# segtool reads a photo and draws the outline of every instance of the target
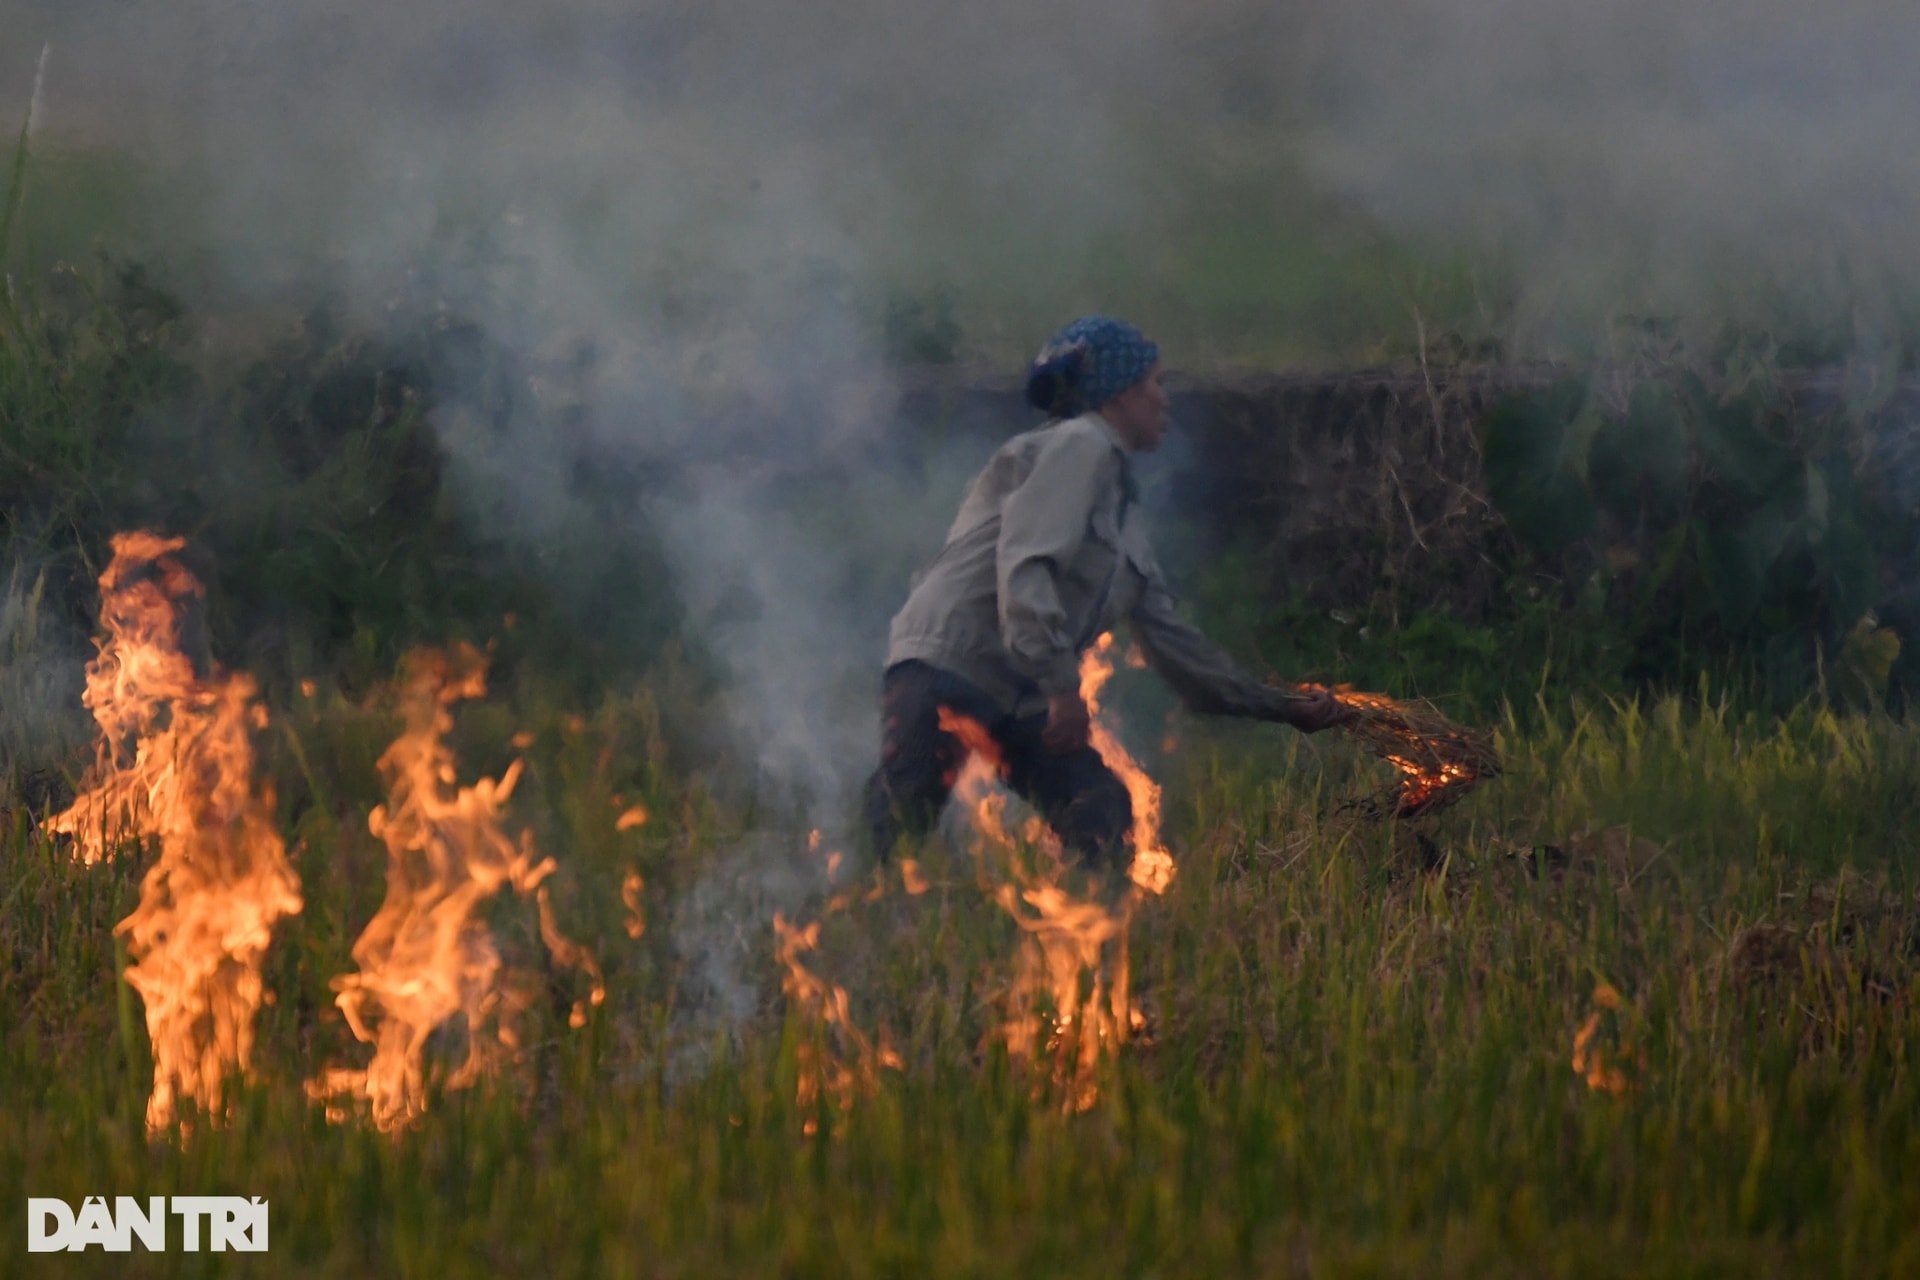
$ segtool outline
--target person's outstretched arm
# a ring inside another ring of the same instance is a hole
[[[1200,714],[1234,716],[1281,721],[1309,733],[1343,722],[1349,715],[1329,693],[1266,686],[1248,674],[1202,632],[1178,614],[1174,599],[1155,567],[1149,574],[1145,592],[1131,619],[1135,638],[1152,669],[1164,679],[1190,710]]]

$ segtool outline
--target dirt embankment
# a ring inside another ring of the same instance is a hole
[[[1549,560],[1527,556],[1488,493],[1479,427],[1489,411],[1512,396],[1540,395],[1569,377],[1586,377],[1602,413],[1622,414],[1645,373],[1537,365],[1435,370],[1392,370],[1170,378],[1176,427],[1188,440],[1170,453],[1168,482],[1175,509],[1196,514],[1221,541],[1254,550],[1275,593],[1303,592],[1327,608],[1382,610],[1388,617],[1439,606],[1465,617],[1483,617],[1507,595],[1517,570],[1538,573],[1543,589],[1581,575],[1606,558],[1599,539],[1587,539]],[[1920,377],[1866,386],[1849,370],[1782,373],[1775,378],[1784,421],[1837,432],[1864,491],[1881,510],[1920,514]],[[901,415],[910,425],[940,421],[945,432],[997,437],[1034,424],[1015,380],[931,375],[909,380]],[[1884,547],[1881,579],[1895,608],[1920,576],[1920,554],[1910,547]]]

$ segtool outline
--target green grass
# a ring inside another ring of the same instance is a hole
[[[848,988],[866,1027],[887,1026],[907,1065],[809,1139],[794,1101],[796,1036],[777,993],[768,919],[736,913],[757,1009],[735,1025],[698,1017],[672,933],[677,904],[748,836],[743,817],[706,796],[660,731],[656,700],[643,688],[570,726],[558,703],[475,704],[459,727],[469,773],[499,768],[516,726],[536,734],[516,814],[564,864],[559,912],[608,968],[609,1000],[581,1032],[560,1021],[573,978],[551,973],[555,999],[522,1069],[488,1088],[440,1098],[419,1130],[395,1139],[324,1122],[299,1087],[322,1063],[356,1056],[325,989],[379,898],[383,853],[364,828],[387,717],[324,695],[284,710],[263,740],[305,886],[306,911],[277,932],[255,1078],[226,1126],[149,1140],[142,1127],[148,1065],[137,998],[116,981],[112,924],[133,905],[138,855],[88,870],[70,864],[14,812],[0,859],[0,1202],[32,1195],[243,1193],[273,1202],[272,1254],[25,1258],[26,1275],[1175,1274],[1920,1274],[1920,1128],[1916,1128],[1920,907],[1901,850],[1913,825],[1920,731],[1807,707],[1777,723],[1683,702],[1555,710],[1530,734],[1503,733],[1509,773],[1438,822],[1427,850],[1407,833],[1346,824],[1330,811],[1367,766],[1339,748],[1273,733],[1188,726],[1183,747],[1161,763],[1180,878],[1136,923],[1132,956],[1153,1037],[1108,1063],[1094,1110],[1069,1117],[997,1050],[981,1052],[1016,937],[961,853],[928,847],[933,892],[887,895],[828,917],[817,969]],[[1589,1091],[1570,1068],[1571,1043],[1603,981],[1624,997],[1599,1034],[1617,1060],[1645,1056],[1625,1097]],[[630,866],[646,872],[651,929],[636,943],[624,934],[617,884]],[[497,918],[511,956],[539,968],[527,913],[505,905]],[[656,815],[645,828],[614,833],[615,804],[641,801]]]
[[[1501,264],[1468,258],[1452,246],[1400,237],[1315,193],[1285,157],[1188,154],[1177,139],[1159,139],[1155,161],[1142,160],[1136,217],[1108,213],[1088,231],[1031,192],[991,192],[970,171],[939,164],[954,140],[941,134],[893,158],[892,216],[876,226],[863,159],[833,159],[819,234],[792,247],[783,215],[743,196],[730,168],[690,176],[685,210],[668,219],[631,190],[614,199],[576,173],[551,174],[538,209],[573,261],[594,264],[601,296],[635,325],[671,312],[684,332],[806,325],[823,313],[860,327],[873,355],[888,350],[890,308],[933,301],[956,331],[934,350],[983,367],[1017,371],[1039,342],[1078,310],[1128,314],[1159,339],[1171,366],[1190,372],[1298,366],[1348,367],[1417,361],[1423,329],[1438,359],[1445,343],[1492,351],[1507,320]],[[366,179],[354,157],[316,158],[308,185],[268,195],[244,225],[212,197],[219,175],[51,136],[35,143],[10,243],[0,243],[0,262],[24,281],[58,263],[89,264],[104,250],[158,264],[198,303],[243,298],[242,307],[257,306],[259,273],[315,270],[329,243],[368,234],[332,203]],[[534,297],[558,286],[531,274],[500,214],[528,199],[522,185],[450,180],[436,195],[436,236],[406,250],[432,257],[457,281],[481,265],[487,288]]]
[[[644,546],[583,587],[572,614],[537,561],[476,534],[441,485],[411,370],[468,337],[480,367],[499,354],[460,326],[343,337],[319,317],[219,381],[188,358],[180,315],[139,273],[111,267],[21,278],[0,348],[0,511],[17,572],[0,607],[0,683],[9,771],[0,807],[0,1206],[34,1196],[245,1193],[273,1202],[272,1254],[27,1257],[17,1225],[0,1231],[0,1274],[105,1275],[1284,1275],[1920,1274],[1920,1129],[1916,1129],[1920,914],[1910,862],[1920,728],[1806,704],[1775,718],[1708,696],[1580,704],[1571,691],[1608,692],[1609,635],[1544,603],[1504,631],[1432,619],[1390,637],[1257,607],[1232,565],[1197,593],[1222,638],[1288,672],[1459,696],[1458,715],[1499,714],[1507,774],[1420,834],[1344,821],[1337,801],[1370,784],[1372,767],[1337,745],[1244,726],[1171,721],[1179,748],[1146,756],[1168,788],[1168,832],[1181,875],[1136,921],[1131,957],[1152,1035],[1105,1064],[1098,1105],[1075,1116],[988,1043],[1019,936],[961,850],[918,850],[936,886],[825,913],[817,971],[847,987],[862,1026],[887,1029],[905,1064],[846,1112],[794,1102],[804,1025],[780,1000],[771,913],[822,917],[818,861],[738,780],[752,771],[713,744],[717,679],[676,621],[660,558]],[[82,655],[106,536],[151,519],[209,549],[211,651],[260,675],[274,715],[258,742],[307,905],[275,932],[253,1078],[224,1124],[150,1138],[142,1124],[151,1068],[142,1012],[111,930],[135,905],[144,854],[79,868],[33,831],[37,805],[85,762],[84,725],[43,692]],[[558,862],[556,912],[606,969],[609,998],[582,1030],[564,1026],[580,978],[543,962],[530,904],[502,900],[489,913],[507,954],[541,990],[520,1066],[487,1087],[438,1098],[418,1130],[396,1138],[326,1122],[301,1085],[325,1065],[363,1062],[328,988],[384,894],[385,851],[366,829],[394,719],[381,685],[412,642],[498,638],[499,694],[459,712],[462,782],[506,768],[517,732],[533,734],[512,814]],[[1409,300],[1439,328],[1479,306],[1472,271],[1352,232],[1268,224],[1252,202],[1221,205],[1192,237],[1107,244],[1089,259],[1124,260],[1119,301],[1184,298],[1170,334],[1227,359],[1372,358]],[[1019,353],[1061,294],[1010,253],[1004,275],[953,302],[969,343]],[[1623,1097],[1587,1089],[1570,1059],[1602,983],[1621,993],[1596,1041],[1636,1079]],[[615,482],[552,540],[564,562],[604,541],[623,490]],[[1123,689],[1140,741],[1159,739],[1165,700]],[[824,504],[807,525],[830,547],[862,536],[841,508]],[[643,874],[648,930],[629,938],[619,886]],[[874,595],[904,548],[889,546],[849,570]],[[638,802],[653,820],[618,833],[614,816]]]

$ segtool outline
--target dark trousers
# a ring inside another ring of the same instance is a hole
[[[966,749],[955,736],[938,727],[941,707],[979,722],[1000,748],[1010,789],[1033,805],[1065,846],[1095,868],[1120,867],[1133,817],[1129,792],[1090,745],[1066,755],[1054,754],[1041,741],[1046,714],[1018,718],[1006,713],[979,687],[961,677],[917,660],[892,665],[884,675],[881,762],[865,788],[865,818],[876,857],[886,862],[900,833],[922,836],[934,826],[966,761]]]

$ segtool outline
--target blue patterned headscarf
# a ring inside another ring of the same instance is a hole
[[[1087,316],[1073,321],[1050,339],[1031,364],[1026,391],[1028,402],[1057,419],[1098,409],[1102,404],[1141,381],[1159,357],[1159,348],[1136,328],[1120,320],[1102,316]]]

